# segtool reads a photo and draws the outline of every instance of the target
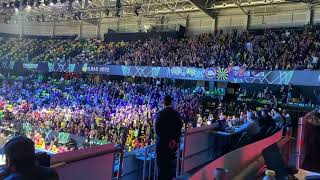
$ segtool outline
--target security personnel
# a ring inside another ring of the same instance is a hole
[[[156,141],[157,164],[159,169],[159,180],[172,180],[175,176],[176,154],[180,141],[181,132],[182,126],[182,122],[180,116],[178,112],[172,108],[172,98],[169,96],[165,96],[164,101],[164,109],[158,112],[155,123],[155,131],[157,136]]]

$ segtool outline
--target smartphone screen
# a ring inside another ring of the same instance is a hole
[[[6,156],[4,154],[0,154],[0,166],[2,166],[6,164]]]

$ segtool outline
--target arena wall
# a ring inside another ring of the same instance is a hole
[[[0,32],[24,35],[39,35],[48,36],[71,35],[77,35],[84,38],[89,37],[103,37],[103,34],[108,32],[109,29],[121,32],[140,32],[147,31],[150,26],[155,25],[161,25],[165,27],[173,29],[181,25],[186,26],[189,33],[194,33],[211,32],[215,29],[222,29],[227,32],[235,28],[242,30],[253,29],[285,27],[298,27],[311,23],[316,24],[320,23],[320,7],[314,7],[313,10],[308,9],[307,5],[303,3],[284,3],[275,5],[243,7],[244,9],[250,13],[245,14],[241,9],[237,7],[221,9],[217,17],[214,19],[208,16],[204,13],[200,11],[193,12],[186,14],[175,14],[173,13],[154,18],[133,17],[131,18],[111,18],[103,19],[99,24],[91,24],[87,22],[69,22],[49,23],[11,22],[11,24],[0,24]]]

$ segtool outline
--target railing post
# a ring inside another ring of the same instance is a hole
[[[156,180],[157,178],[156,179],[157,175],[157,169],[158,171],[157,164],[157,155],[155,152],[155,156],[154,169],[154,175],[152,176],[154,176],[153,180]]]
[[[179,171],[180,173],[179,169],[180,165],[179,167],[180,161],[180,143],[178,146],[177,158],[176,167],[176,177],[177,177],[180,175]]]
[[[143,175],[142,179],[146,178],[145,177],[145,173],[146,163],[147,153],[148,149],[146,148],[144,153],[144,157],[143,170]]]
[[[123,135],[121,141],[122,139],[120,152],[119,165],[119,169],[117,174],[117,178],[118,180],[121,179],[122,173],[122,168],[124,153],[125,149],[125,145],[129,129],[128,131],[128,128],[125,128],[123,132]]]
[[[151,155],[150,157],[148,153],[148,157],[150,158],[149,163],[149,167],[148,180],[152,179],[151,178],[151,171],[152,165],[151,167],[152,163],[152,158]],[[151,150],[151,147],[150,148]]]
[[[187,130],[187,126],[185,123],[185,129],[183,139],[183,143],[184,141],[183,146],[181,159],[180,168],[181,166],[180,171],[180,175],[184,173],[184,165],[185,151],[185,147],[187,146],[185,146],[187,142],[187,134],[188,128]]]

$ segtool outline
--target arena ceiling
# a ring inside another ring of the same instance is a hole
[[[202,11],[214,19],[221,9],[228,8],[240,8],[245,14],[249,13],[246,7],[267,5],[276,8],[276,5],[280,3],[297,2],[302,2],[311,4],[315,4],[319,0],[0,0],[0,13],[6,17],[9,21],[13,17],[22,19],[25,21],[50,22],[59,21],[87,21],[94,24],[100,20],[105,18],[126,17],[141,16],[147,18],[152,18],[174,13],[186,19],[189,12]]]

